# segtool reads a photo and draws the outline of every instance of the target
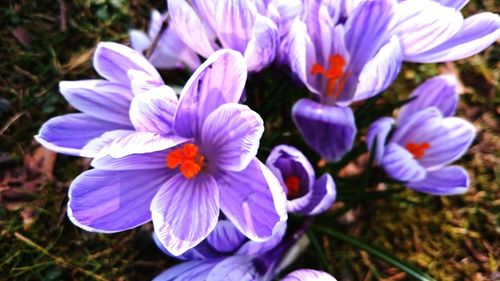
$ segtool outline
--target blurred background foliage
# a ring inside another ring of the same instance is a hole
[[[406,64],[395,83],[383,95],[355,106],[357,120],[360,130],[355,147],[341,162],[324,166],[313,152],[305,146],[291,122],[290,111],[293,102],[308,92],[290,77],[288,69],[274,67],[249,78],[247,89],[248,104],[260,113],[266,121],[266,132],[258,155],[263,161],[274,145],[284,143],[298,146],[318,167],[318,172],[327,171],[334,174],[339,188],[339,200],[328,214],[316,219],[315,224],[362,239],[411,264],[438,280],[500,280],[500,140],[498,124],[500,109],[500,49],[496,44],[479,55],[453,63],[420,65]],[[164,1],[115,0],[33,1],[27,0],[13,1],[5,0],[0,3],[0,130],[0,280],[149,280],[175,262],[161,254],[150,238],[152,225],[148,224],[134,230],[112,235],[88,233],[72,225],[66,217],[67,190],[71,180],[89,166],[88,159],[56,155],[40,147],[33,139],[41,124],[51,117],[73,111],[58,92],[57,85],[60,80],[73,80],[97,77],[92,68],[92,53],[99,41],[127,42],[129,28],[146,29],[148,22],[150,9],[165,9]],[[390,115],[407,97],[412,89],[428,78],[441,73],[454,74],[462,80],[459,115],[474,123],[479,132],[470,152],[458,162],[467,167],[472,177],[472,183],[468,193],[462,196],[446,197],[427,196],[402,188],[397,183],[378,183],[384,177],[380,170],[364,169],[370,165],[363,138],[366,126],[381,115]],[[312,242],[308,250],[292,266],[326,269],[340,280],[403,280],[412,279],[406,273],[360,248],[313,228],[308,234]],[[500,12],[500,4],[494,0],[476,0],[463,9],[466,15],[483,11]],[[165,82],[182,86],[190,74],[180,71],[163,72]],[[298,224],[301,218],[291,217],[291,225]]]

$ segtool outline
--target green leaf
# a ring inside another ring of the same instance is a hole
[[[433,281],[434,279],[426,274],[417,269],[405,262],[400,260],[383,250],[360,239],[322,226],[315,225],[311,228],[328,235],[335,239],[337,239],[347,243],[364,250],[373,256],[389,264],[398,268],[402,271],[406,273],[411,277],[416,280],[425,281]]]

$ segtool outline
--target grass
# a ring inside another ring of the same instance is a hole
[[[0,92],[0,280],[148,280],[175,262],[157,251],[150,237],[152,226],[148,224],[134,230],[108,235],[89,233],[74,226],[66,217],[67,189],[72,179],[89,166],[88,160],[51,154],[39,149],[32,138],[42,123],[51,117],[73,111],[57,91],[59,80],[75,80],[96,77],[91,65],[93,48],[100,41],[126,41],[128,28],[146,28],[151,8],[164,9],[164,1],[125,1],[119,0],[55,1],[10,1],[0,4]],[[477,56],[451,64],[406,65],[395,84],[375,103],[377,110],[365,112],[358,121],[366,124],[381,114],[390,114],[395,104],[405,99],[411,90],[427,78],[442,72],[457,71],[465,85],[458,115],[472,121],[479,131],[470,152],[458,162],[468,168],[473,180],[469,192],[463,196],[435,197],[420,194],[404,189],[398,192],[365,196],[350,208],[341,209],[357,198],[357,186],[363,182],[335,177],[343,195],[331,214],[317,219],[322,225],[376,245],[398,258],[424,271],[437,280],[500,280],[500,189],[499,185],[500,139],[498,128],[500,47],[494,46]],[[277,143],[289,143],[301,148],[314,162],[319,160],[301,141],[289,118],[291,104],[303,94],[303,90],[288,82],[287,76],[271,75],[276,68],[250,78],[248,103],[266,118],[266,132],[259,155],[262,160]],[[313,245],[293,266],[325,267],[340,280],[404,280],[409,278],[405,273],[359,248],[312,229]],[[465,11],[472,14],[480,10],[499,11],[494,1],[472,1]],[[346,161],[337,165],[329,165],[325,169],[337,174],[344,165],[354,161]],[[364,154],[364,145],[360,142],[353,158]],[[381,173],[374,171],[374,179]]]

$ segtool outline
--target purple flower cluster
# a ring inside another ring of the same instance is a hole
[[[273,64],[291,69],[293,75],[311,93],[311,97],[298,100],[292,108],[292,118],[305,143],[326,162],[338,161],[352,149],[358,130],[351,105],[379,94],[391,86],[405,61],[423,63],[452,61],[476,54],[500,38],[500,19],[497,14],[483,13],[464,19],[459,10],[469,1],[393,0],[292,0],[168,0],[168,14],[152,11],[148,33],[132,29],[130,37],[131,48],[117,43],[105,42],[98,45],[94,55],[93,66],[102,79],[60,82],[59,89],[66,100],[79,112],[56,117],[46,122],[35,137],[43,146],[60,153],[92,158],[91,169],[78,176],[69,187],[68,216],[74,224],[88,231],[111,233],[131,229],[152,221],[155,240],[163,252],[186,261],[162,273],[154,280],[271,280],[280,274],[289,255],[288,249],[297,245],[304,229],[291,234],[287,230],[288,214],[311,216],[326,212],[337,198],[334,178],[327,172],[317,178],[314,167],[302,152],[290,145],[276,145],[264,163],[257,158],[265,126],[259,114],[243,104],[248,73],[255,73]],[[470,182],[464,168],[448,165],[464,154],[475,137],[475,128],[465,120],[454,117],[458,102],[457,81],[451,76],[439,76],[426,81],[410,95],[410,101],[402,107],[397,118],[381,117],[369,127],[366,139],[376,161],[390,177],[417,191],[439,195],[464,193]],[[164,81],[157,69],[187,69],[193,73],[179,94]],[[287,275],[283,280],[336,280],[328,274],[313,270],[298,270]]]

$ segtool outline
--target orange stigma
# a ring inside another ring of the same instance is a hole
[[[166,161],[166,166],[171,169],[174,169],[180,166],[180,171],[183,176],[188,179],[191,179],[197,175],[201,170],[203,166],[205,158],[199,151],[199,147],[194,144],[188,143],[190,144],[185,144],[181,147],[173,150],[167,154]]]
[[[313,75],[323,75],[327,80],[326,91],[326,95],[332,97],[336,98],[341,94],[347,80],[352,74],[350,71],[348,73],[344,73],[344,69],[346,62],[344,58],[340,55],[332,55],[329,59],[329,65],[327,70],[321,64],[315,63],[311,68],[310,73]]]
[[[290,199],[293,199],[299,197],[300,180],[298,177],[294,176],[290,176],[286,178],[285,183],[286,186],[288,191],[287,197]]]
[[[418,143],[414,143],[410,142],[406,144],[405,148],[413,155],[415,159],[418,159],[425,155],[425,151],[430,148],[430,144],[426,142]]]

